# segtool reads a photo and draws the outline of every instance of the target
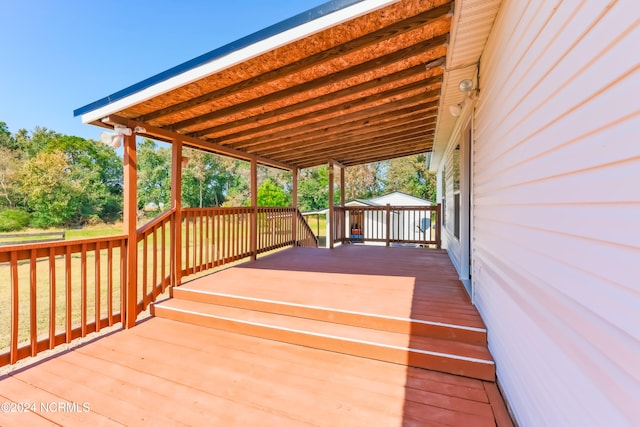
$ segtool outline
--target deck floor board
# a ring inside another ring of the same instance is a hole
[[[349,426],[362,425],[391,426],[422,426],[459,425],[494,426],[497,412],[493,405],[498,396],[480,380],[258,338],[160,318],[148,318],[131,329],[114,332],[0,378],[0,402],[87,402],[91,411],[40,413],[0,413],[0,426],[44,425],[172,425]],[[232,290],[236,292],[260,292],[269,296],[268,287],[278,287],[278,296],[293,299],[311,295],[314,304],[360,311],[383,309],[391,315],[436,318],[482,325],[482,321],[451,272],[446,254],[439,251],[374,250],[391,266],[396,264],[388,258],[398,256],[400,267],[381,269],[379,260],[355,251],[360,247],[345,247],[339,261],[333,259],[342,252],[319,251],[317,256],[301,247],[263,258],[256,262],[192,281],[184,286]],[[331,291],[345,288],[354,294],[345,301],[331,299]],[[311,274],[315,277],[297,282],[286,274],[288,264],[302,277]],[[296,289],[292,282],[301,287],[323,285],[324,290],[299,289],[290,296],[282,289]],[[443,303],[430,303],[429,282],[437,283],[433,292]],[[354,259],[370,260],[372,267],[350,265]],[[412,306],[411,295],[417,288],[419,310]]]

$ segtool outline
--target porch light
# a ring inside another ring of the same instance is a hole
[[[474,84],[472,80],[470,79],[465,79],[461,81],[460,82],[458,86],[459,90],[465,94],[470,92],[473,90]]]
[[[461,104],[454,104],[456,105],[451,105],[449,108],[450,114],[454,117],[459,117],[462,111],[462,107]]]
[[[113,128],[115,133],[103,132],[100,135],[100,140],[104,143],[112,148],[116,149],[121,146],[123,134],[129,136],[133,133],[131,129],[121,125],[117,125]]]

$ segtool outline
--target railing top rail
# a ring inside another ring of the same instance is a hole
[[[59,231],[48,231],[44,232],[26,233],[3,234],[0,234],[0,238],[8,238],[31,237],[40,237],[51,236],[64,235],[66,230],[61,230]]]
[[[392,205],[386,206],[355,206],[335,207],[338,208],[348,210],[385,210],[388,208],[394,210],[437,210],[437,205],[425,206],[400,206]]]
[[[138,235],[143,234],[149,230],[154,228],[155,226],[171,217],[175,212],[175,207],[166,211],[143,226],[138,229],[137,232]]]
[[[101,237],[80,239],[76,239],[61,241],[36,243],[20,244],[0,247],[0,253],[38,249],[47,248],[53,248],[86,244],[90,244],[114,241],[127,240],[127,235],[122,234],[120,235]]]
[[[211,211],[236,211],[251,212],[253,208],[245,206],[233,207],[224,207],[219,206],[215,207],[206,207],[198,208],[194,207],[190,208],[183,208],[181,212],[190,213],[205,213]]]

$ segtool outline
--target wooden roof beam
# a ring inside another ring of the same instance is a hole
[[[395,111],[365,119],[345,123],[335,126],[328,126],[323,121],[322,126],[313,126],[308,129],[306,125],[288,132],[289,136],[282,136],[270,135],[260,138],[256,138],[240,144],[231,144],[227,146],[235,148],[257,150],[273,146],[289,144],[299,144],[311,140],[322,138],[329,138],[341,133],[349,133],[354,134],[360,130],[365,130],[369,132],[386,129],[398,125],[420,122],[420,124],[435,123],[436,116],[427,116],[426,110],[419,110],[406,114],[395,114]]]
[[[372,157],[365,159],[355,159],[350,161],[346,163],[347,167],[367,163],[372,163],[380,161],[393,160],[391,159],[406,157],[414,155],[423,154],[431,151],[431,149],[426,150],[422,149],[418,149],[411,151],[405,151],[394,153],[389,153],[382,155]]]
[[[331,114],[342,113],[342,117],[361,118],[365,118],[372,114],[404,106],[414,105],[418,103],[423,103],[428,100],[437,98],[440,93],[440,89],[415,94],[407,97],[366,108],[351,112],[354,110],[372,103],[377,103],[385,101],[391,98],[403,95],[408,91],[417,91],[421,86],[411,84],[362,99],[358,99],[351,102],[344,103],[306,114],[297,117],[299,120]],[[437,101],[432,101],[429,108],[433,107],[438,105]],[[212,142],[218,142],[218,139],[213,139]],[[326,120],[332,120],[331,117]]]
[[[175,123],[169,126],[172,130],[182,130],[212,120],[254,108],[260,107],[270,103],[279,101],[296,94],[313,90],[332,84],[339,80],[344,80],[383,66],[405,60],[409,57],[417,56],[427,51],[446,45],[448,38],[448,33],[418,43],[379,58],[375,58],[365,62],[328,75],[257,98],[214,111]]]
[[[424,73],[426,69],[440,71],[438,74],[423,80],[425,85],[442,83],[442,77],[444,58],[440,58],[429,64],[422,64],[366,82],[340,90],[315,97],[290,105],[236,121],[214,126],[188,134],[195,137],[201,137],[249,124],[258,123],[262,121],[319,105],[358,94],[374,88],[408,79]],[[227,138],[231,138],[251,135],[255,133],[275,129],[296,121],[296,117],[293,117],[239,132],[221,137],[221,141]],[[313,114],[305,114],[309,118],[313,118]]]
[[[322,158],[326,159],[328,154],[336,158],[349,154],[360,153],[358,152],[370,153],[380,149],[386,149],[408,144],[416,144],[424,141],[428,142],[434,133],[434,129],[431,129],[409,134],[398,135],[383,141],[379,141],[374,144],[370,141],[365,140],[359,143],[339,146],[335,147],[331,150],[319,150],[309,151],[301,153],[297,156],[296,161],[302,163],[311,158]]]
[[[156,127],[143,122],[125,118],[115,115],[111,115],[101,120],[104,123],[114,125],[118,124],[134,129],[137,125],[146,129],[144,135],[164,141],[171,142],[177,140],[181,140],[185,146],[196,148],[206,151],[224,155],[234,158],[249,161],[254,159],[261,164],[285,170],[292,170],[297,166],[238,150],[185,135],[162,128]]]
[[[254,153],[260,153],[260,155],[273,156],[288,152],[290,156],[294,158],[303,152],[311,150],[324,150],[327,152],[336,146],[344,144],[354,144],[363,141],[371,141],[373,143],[396,136],[412,132],[414,133],[426,129],[433,129],[435,126],[435,122],[433,122],[410,126],[402,124],[385,129],[367,131],[328,139],[322,136],[315,139],[306,141],[302,143],[293,142],[289,144],[261,150],[247,150],[247,152]]]
[[[278,132],[270,133],[250,139],[233,140],[224,145],[237,148],[240,147],[246,147],[259,144],[262,141],[266,141],[285,138],[290,136],[299,135],[301,136],[313,130],[319,130],[338,127],[348,123],[356,123],[367,120],[376,121],[383,121],[403,117],[410,116],[417,113],[423,114],[423,118],[437,117],[435,113],[438,107],[437,102],[410,103],[408,107],[394,109],[392,105],[388,104],[361,111],[354,113],[341,115],[337,117],[331,117],[308,123],[299,123],[294,127]]]
[[[305,58],[251,78],[180,103],[152,112],[136,118],[138,120],[147,122],[155,119],[192,108],[219,98],[231,95],[281,78],[287,75],[301,71],[322,63],[326,61],[375,44],[395,36],[415,30],[447,15],[452,13],[452,4],[450,2],[441,6],[428,10],[416,15],[394,23],[377,31],[373,32]]]

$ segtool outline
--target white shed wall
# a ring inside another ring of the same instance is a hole
[[[476,303],[488,327],[490,349],[496,360],[499,381],[520,426],[638,425],[640,418],[640,79],[638,50],[640,45],[640,2],[635,0],[609,1],[540,1],[504,1],[480,63],[480,97],[476,106],[473,152],[473,215],[472,272]]]

